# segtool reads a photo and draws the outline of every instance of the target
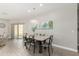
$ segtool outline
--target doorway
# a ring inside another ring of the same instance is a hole
[[[13,26],[12,31],[13,34],[12,35],[14,39],[19,39],[23,38],[23,29],[24,25],[22,24],[13,24],[12,28]]]

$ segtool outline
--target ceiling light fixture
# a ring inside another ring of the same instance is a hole
[[[36,24],[38,23],[37,20],[32,20],[29,22]]]
[[[28,13],[32,12],[30,11],[32,10],[27,10]]]
[[[44,6],[42,5],[44,4],[40,4],[40,7]]]
[[[33,10],[36,10],[36,8],[33,8]]]

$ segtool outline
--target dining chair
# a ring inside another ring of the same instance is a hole
[[[26,38],[27,37],[23,36],[23,41],[25,47],[26,45]],[[27,47],[26,46],[26,48],[27,48]]]
[[[30,43],[29,50],[30,50],[32,46],[33,48],[33,53],[35,53],[35,47],[36,49],[35,44],[35,42],[34,35],[30,35],[29,37]]]
[[[27,49],[29,44],[30,44],[29,38],[27,34],[27,32],[25,36],[23,36],[24,47],[25,45],[26,48]]]
[[[48,48],[48,53],[50,57],[50,47],[53,54],[53,49],[52,45],[53,41],[53,35],[49,35],[51,36],[45,40],[42,45],[42,46],[44,49],[44,50]]]

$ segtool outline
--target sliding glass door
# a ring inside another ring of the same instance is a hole
[[[15,24],[14,27],[14,38],[18,38],[18,25]]]
[[[18,27],[18,31],[19,29],[18,34],[18,38],[23,38],[23,24],[19,24]]]
[[[14,24],[14,38],[23,38],[23,24]]]

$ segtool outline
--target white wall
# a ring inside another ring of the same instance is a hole
[[[54,40],[54,44],[61,46],[66,48],[71,49],[75,51],[77,50],[77,4],[69,4],[68,6],[61,9],[59,9],[53,12],[53,11],[47,15],[40,17],[34,18],[37,20],[40,22],[42,22],[48,20],[53,20],[54,25],[53,23],[54,26],[53,29]],[[39,20],[40,20],[41,21],[39,21]]]
[[[57,9],[57,10],[53,12],[53,11],[48,14],[45,15],[40,17],[34,18],[35,19],[40,23],[44,21],[53,20],[54,25],[53,23],[54,26],[52,32],[53,30],[54,40],[54,44],[64,47],[68,49],[70,49],[76,51],[77,49],[77,5],[75,4],[71,4],[67,5],[67,6],[60,9]]]
[[[53,20],[53,28],[52,32],[54,36],[54,42],[53,43],[55,44],[63,47],[63,45],[66,49],[67,48],[74,50],[77,50],[77,4],[69,4],[66,6],[55,10],[51,10],[53,11],[39,17],[33,18],[35,19],[40,23],[44,21],[51,20]],[[31,25],[30,20],[24,19],[26,20],[17,21],[12,22],[14,21],[11,22],[13,23],[17,23],[19,22],[22,23],[20,22],[25,23],[24,30],[24,32],[30,32],[28,33],[32,32],[31,29]]]

